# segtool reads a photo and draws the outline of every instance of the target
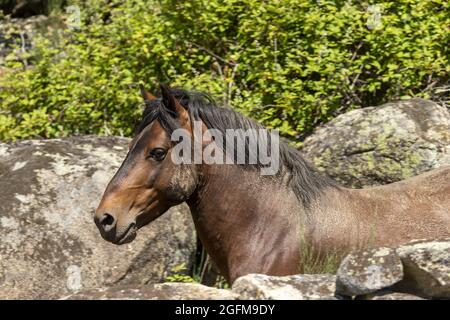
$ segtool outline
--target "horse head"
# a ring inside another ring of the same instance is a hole
[[[164,213],[171,207],[185,201],[193,193],[198,181],[195,165],[185,164],[178,164],[172,160],[171,154],[176,143],[171,140],[171,133],[178,129],[184,130],[189,136],[192,132],[189,112],[171,92],[167,87],[161,84],[161,97],[157,98],[149,93],[141,86],[141,90],[146,106],[141,124],[130,144],[128,153],[120,168],[109,183],[94,216],[95,222],[102,236],[106,240],[116,244],[122,244],[130,242],[136,237],[136,231]]]

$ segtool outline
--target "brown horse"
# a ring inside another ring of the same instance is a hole
[[[250,273],[260,273],[272,275],[288,275],[302,272],[302,250],[305,246],[313,248],[323,256],[337,252],[345,253],[353,249],[371,246],[395,246],[414,239],[433,238],[450,235],[450,167],[448,166],[393,184],[365,189],[347,189],[322,176],[304,160],[298,151],[283,142],[279,143],[280,169],[273,175],[261,175],[262,164],[226,164],[186,163],[176,164],[171,156],[177,143],[170,137],[176,129],[182,128],[195,140],[193,123],[200,120],[202,133],[211,128],[223,133],[228,129],[262,129],[261,125],[229,109],[216,107],[211,100],[202,94],[161,87],[161,98],[156,98],[143,90],[146,106],[141,123],[129,147],[129,151],[122,165],[109,184],[95,215],[95,221],[104,239],[117,244],[128,243],[135,238],[137,230],[154,220],[173,206],[185,202],[189,205],[199,237],[213,261],[230,284],[238,277]],[[216,141],[212,139],[202,138],[198,143],[203,149]],[[217,143],[224,150],[223,144]]]

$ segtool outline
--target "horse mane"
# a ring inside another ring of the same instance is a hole
[[[195,121],[202,121],[208,129],[217,129],[226,137],[226,129],[267,129],[257,122],[238,113],[230,108],[218,107],[215,103],[212,97],[202,92],[184,90],[171,88],[170,92],[189,113],[191,118]],[[280,163],[283,167],[278,171],[277,176],[283,175],[287,175],[287,186],[291,188],[298,199],[302,202],[304,206],[308,207],[311,203],[326,187],[339,187],[333,180],[321,174],[301,155],[300,151],[290,146],[284,139],[280,139],[279,146]],[[162,98],[158,98],[150,101],[145,101],[145,108],[143,114],[142,120],[137,129],[136,134],[140,132],[148,125],[157,119],[164,129],[170,134],[176,129],[180,127],[173,113],[163,105]],[[245,169],[260,169],[263,165],[258,162],[255,164],[240,165]],[[250,152],[246,145],[245,152]],[[236,155],[236,145],[234,150]],[[225,148],[225,142],[222,148]],[[245,157],[249,157],[248,153]]]

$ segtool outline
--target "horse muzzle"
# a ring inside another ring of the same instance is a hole
[[[134,221],[123,224],[124,223],[119,224],[117,219],[114,214],[105,212],[103,213],[96,213],[94,217],[94,221],[103,239],[117,245],[120,245],[128,243],[134,240],[136,236],[136,222]]]

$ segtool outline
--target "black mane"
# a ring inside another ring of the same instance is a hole
[[[191,118],[196,121],[200,120],[205,124],[208,129],[216,129],[225,135],[227,129],[266,129],[262,125],[238,113],[231,109],[216,106],[213,99],[204,93],[179,89],[170,89],[170,93],[174,96],[189,113]],[[322,175],[310,164],[303,158],[299,151],[289,145],[282,139],[280,139],[279,147],[280,161],[282,168],[277,175],[288,174],[287,184],[293,190],[297,197],[305,206],[309,206],[316,196],[321,193],[324,188],[331,187],[337,187],[337,184],[329,178]],[[146,106],[144,110],[142,120],[137,129],[136,134],[140,132],[148,125],[157,119],[164,129],[170,134],[176,129],[180,127],[173,113],[165,107],[161,98],[145,102]],[[258,163],[255,165],[247,164],[242,166],[249,169],[254,168],[261,168],[262,164]],[[249,148],[246,148],[246,152],[249,152]]]

